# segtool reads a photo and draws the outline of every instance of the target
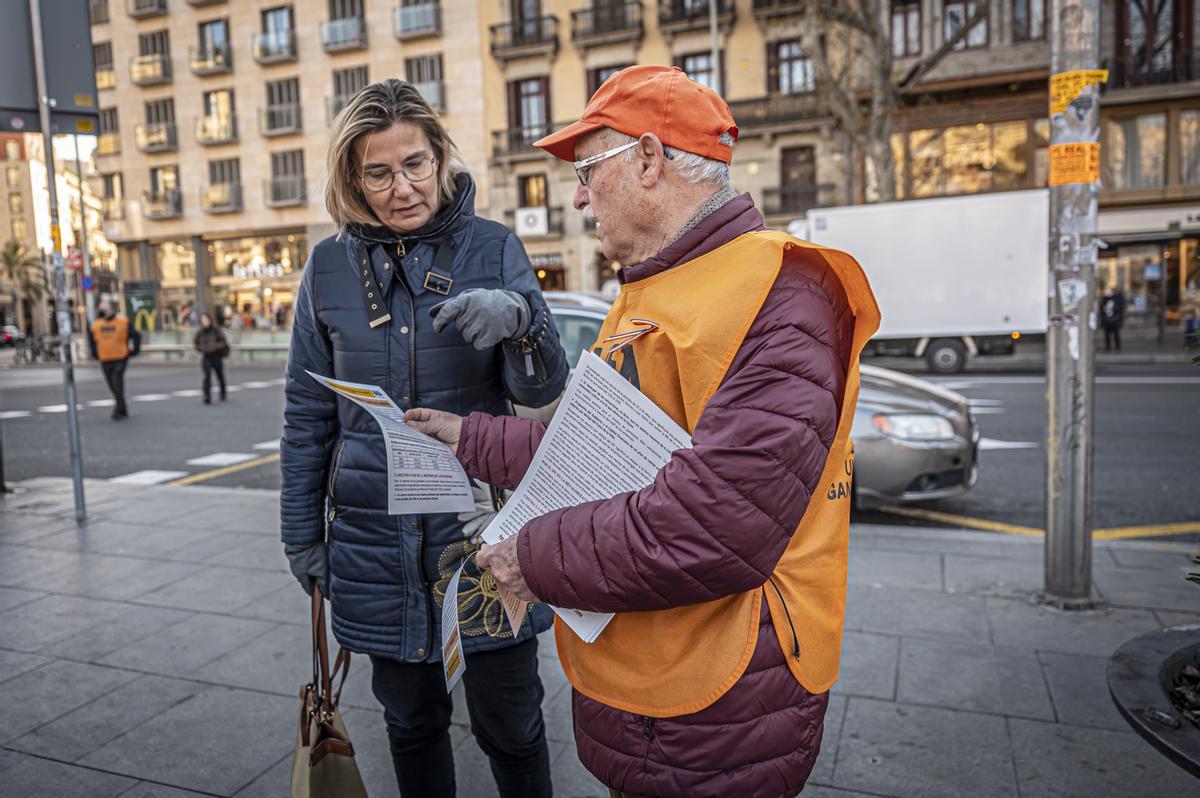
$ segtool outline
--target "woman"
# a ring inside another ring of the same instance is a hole
[[[212,376],[215,371],[220,386],[219,399],[224,402],[227,398],[226,383],[223,362],[231,349],[221,329],[215,325],[211,316],[207,313],[200,313],[200,328],[194,339],[194,348],[203,355],[201,363],[203,374],[202,390],[204,404],[211,404],[211,394]]]
[[[293,573],[309,593],[315,580],[332,602],[334,633],[343,647],[371,655],[373,692],[384,708],[394,766],[402,796],[428,798],[455,795],[449,726],[452,707],[440,666],[440,606],[448,579],[466,558],[459,609],[467,666],[464,682],[472,729],[490,762],[501,796],[549,796],[549,763],[540,708],[543,691],[537,674],[536,635],[550,626],[549,610],[537,608],[515,636],[507,625],[494,583],[482,579],[470,556],[479,548],[454,515],[388,516],[385,449],[379,428],[368,414],[319,385],[306,372],[382,386],[399,407],[432,406],[462,415],[474,409],[503,414],[511,402],[537,407],[555,400],[566,382],[567,363],[521,242],[503,226],[474,216],[474,183],[459,165],[455,147],[437,116],[412,85],[392,78],[369,86],[353,98],[335,121],[329,153],[326,205],[340,233],[319,243],[310,254],[294,304],[281,457],[282,536]]]

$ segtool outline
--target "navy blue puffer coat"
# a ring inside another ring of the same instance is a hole
[[[405,661],[437,661],[440,657],[440,608],[447,580],[477,545],[465,538],[456,515],[388,516],[385,448],[379,428],[369,414],[315,382],[305,371],[383,387],[400,408],[429,407],[464,415],[476,410],[502,415],[510,402],[539,408],[555,399],[564,388],[568,367],[555,329],[520,241],[505,226],[474,216],[474,183],[467,174],[457,176],[456,195],[423,230],[402,238],[380,228],[361,229],[322,241],[312,250],[298,290],[287,370],[284,434],[281,443],[281,532],[285,545],[328,541],[334,634],[350,650]],[[519,341],[506,341],[489,351],[476,351],[452,325],[440,334],[434,332],[429,308],[448,297],[425,286],[446,284],[426,277],[431,270],[446,274],[445,260],[434,267],[438,246],[452,246],[450,297],[470,288],[513,290],[525,296],[533,312],[530,328]],[[546,629],[551,621],[548,609],[537,604],[515,640],[505,620],[494,582],[474,569],[472,560],[459,583],[460,617],[467,652],[507,646]],[[369,270],[391,315],[390,322],[371,328],[362,285],[362,270]]]

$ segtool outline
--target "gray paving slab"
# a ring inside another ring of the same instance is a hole
[[[137,600],[143,603],[209,612],[230,612],[250,602],[268,595],[284,585],[295,580],[288,574],[267,572],[249,569],[232,568],[224,566],[197,566],[191,573],[183,578],[152,591],[140,595]]]
[[[290,751],[288,754],[235,793],[236,798],[279,798],[290,794],[290,780],[292,765],[292,759]]]
[[[1015,559],[997,560],[993,558],[970,557],[946,555],[946,588],[949,593],[988,596],[1021,597],[1039,592],[1043,588],[1044,570],[1041,560]]]
[[[900,551],[865,549],[852,550],[849,559],[848,580],[852,584],[917,588],[935,590],[942,590],[942,573],[941,556],[935,553],[911,553]]]
[[[34,652],[98,625],[118,621],[125,610],[125,604],[71,596],[48,595],[44,598],[16,607],[0,614],[0,629],[3,635],[3,646],[7,649]]]
[[[877,589],[865,584],[848,584],[847,589],[844,628],[848,630],[862,630],[865,625],[872,594]]]
[[[1036,653],[1032,650],[997,647],[984,644],[904,638],[901,643],[898,685],[899,702],[1051,720],[1055,717]]]
[[[1196,795],[1197,781],[1155,750],[1134,733],[1085,728],[1016,719],[1012,719],[1010,728],[1018,779],[1023,795],[1051,798],[1075,798],[1079,796],[1117,796],[1127,798]]]
[[[849,699],[832,786],[873,793],[934,798],[984,798],[1017,796],[1017,789],[1012,764],[1012,752],[1003,717],[936,708],[917,707],[861,698]]]
[[[890,793],[881,793],[870,794],[838,789],[817,784],[810,780],[804,789],[802,794],[807,798],[876,798],[880,795],[893,795]]]
[[[275,626],[268,622],[222,616],[197,614],[158,633],[123,647],[101,659],[101,663],[170,676],[187,676],[193,674],[203,666],[240,646],[245,645],[269,632]]]
[[[1059,722],[1073,725],[1108,728],[1127,732],[1130,728],[1121,716],[1112,701],[1108,691],[1107,676],[1108,657],[1050,652],[1039,652],[1039,658]]]
[[[89,664],[64,661],[54,661],[42,667],[27,672],[0,684],[0,707],[4,707],[4,722],[0,727],[0,744],[13,740],[120,687],[136,678],[137,674],[128,671]]]
[[[1176,568],[1189,565],[1193,556],[1200,554],[1200,546],[1161,548],[1156,547],[1152,544],[1141,544],[1135,547],[1124,545],[1116,545],[1104,547],[1118,567],[1158,569]]]
[[[0,613],[5,611],[44,597],[48,594],[38,591],[7,588],[0,588]]]
[[[51,644],[40,650],[45,654],[78,660],[97,661],[122,647],[130,645],[189,618],[193,614],[186,611],[129,604],[124,604],[119,616],[110,621],[95,624],[72,636]]]
[[[373,798],[399,798],[399,791],[392,762],[383,714],[378,710],[352,710],[343,714],[355,752],[355,759],[369,796]]]
[[[43,666],[54,660],[50,657],[22,652],[0,649],[0,683],[8,680],[27,672]]]
[[[562,690],[555,696],[543,702],[542,710],[548,741],[574,745],[574,737],[572,711],[572,692],[568,690]]]
[[[1180,611],[1194,611],[1200,608],[1200,588],[1185,579],[1190,569],[1186,562],[1169,568],[1152,570],[1125,568],[1094,568],[1094,582],[1107,601],[1114,605],[1164,609]]]
[[[875,589],[870,593],[862,629],[897,635],[928,637],[987,643],[990,639],[985,600],[981,597],[956,595],[936,591],[901,588],[884,587]]]
[[[214,683],[292,696],[297,695],[302,685],[312,679],[311,633],[308,627],[293,625],[279,625],[247,643],[238,646],[217,658],[190,672],[191,677]],[[366,674],[358,673],[358,665],[366,663],[366,656],[352,659],[353,678],[358,679]]]
[[[1168,610],[1155,610],[1155,614],[1158,619],[1161,626],[1166,627],[1181,625],[1200,624],[1200,613],[1177,612]]]
[[[1005,541],[1007,553],[1010,558],[1044,563],[1045,551],[1045,545],[1044,538],[1040,536],[1033,537],[1017,536],[1015,537],[1006,537]]]
[[[143,781],[138,783],[129,791],[121,794],[120,798],[207,798],[208,794]]]
[[[853,541],[869,548],[893,550],[908,552],[925,552],[999,558],[1008,557],[1008,548],[1003,540],[996,537],[980,534],[971,539],[958,539],[907,534],[902,529],[884,528],[889,531],[868,535],[857,535],[853,528],[851,533]]]
[[[207,560],[209,564],[241,567],[284,572],[289,572],[288,564],[281,541],[275,538],[247,533],[224,533],[228,539],[225,548]]]
[[[22,761],[25,757],[20,753],[3,748],[0,748],[0,773]]]
[[[0,786],[0,794],[17,798],[115,798],[124,794],[137,782],[133,779],[97,770],[25,755],[18,763],[3,772],[3,782]]]
[[[1121,609],[1109,609],[1078,612],[1065,612],[1019,600],[988,598],[987,607],[994,643],[1001,646],[1108,656],[1128,639],[1158,627],[1158,622],[1153,613],[1143,610]]]
[[[80,760],[80,764],[102,766],[113,772],[183,788],[230,795],[251,782],[268,766],[293,750],[298,700],[220,687],[212,687],[164,712],[112,741]]]
[[[70,518],[55,519],[29,515],[12,508],[4,501],[0,499],[0,544],[29,544],[58,533],[63,530],[74,526],[75,522]]]
[[[455,775],[459,795],[483,798],[498,798],[499,794],[491,772],[489,760],[480,748],[473,736],[468,736],[454,748]]]
[[[0,544],[0,586],[13,588],[26,587],[36,589],[45,579],[61,569],[78,567],[83,556],[77,552],[40,550],[32,547],[17,545]]]
[[[228,490],[216,494],[220,500],[189,519],[186,523],[206,528],[234,532],[244,532],[270,536],[278,542],[280,526],[278,493],[264,491],[245,491],[245,496],[239,496]]]
[[[203,684],[157,676],[140,676],[72,711],[58,717],[23,736],[7,743],[8,747],[53,759],[74,762],[114,739],[206,689]]]
[[[252,618],[308,626],[311,605],[307,596],[293,579],[290,584],[285,584],[264,596],[254,598],[241,607],[231,610],[229,614],[240,617]]]
[[[823,735],[819,754],[809,778],[809,784],[832,784],[839,747],[839,742],[844,722],[847,697],[836,692],[837,688],[835,684],[834,692],[830,697],[824,721]]]
[[[153,490],[130,491],[127,497],[115,498],[101,506],[92,508],[90,515],[93,519],[113,522],[117,521],[152,526],[162,526],[162,519],[171,519],[171,525],[181,527],[222,529],[207,524],[204,515],[221,502],[214,495],[185,490],[160,487]]]
[[[87,553],[80,553],[78,566],[60,568],[38,580],[37,586],[53,592],[113,600],[129,600],[186,578],[196,567],[185,563]]]
[[[583,765],[578,758],[574,745],[558,744],[551,744],[551,772],[554,795],[560,798],[609,798],[609,791]]]
[[[894,700],[896,686],[895,677],[901,638],[861,632],[847,631],[843,635],[842,655],[836,688],[839,693]]]

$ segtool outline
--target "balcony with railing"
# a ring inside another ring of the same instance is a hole
[[[221,115],[208,115],[197,118],[195,133],[197,142],[202,145],[210,146],[237,142],[238,136],[236,117]]]
[[[106,132],[99,134],[95,151],[97,156],[111,156],[120,154],[120,137],[118,132]]]
[[[105,221],[120,221],[125,218],[124,203],[122,198],[118,197],[103,197],[101,200],[101,208],[102,216]]]
[[[564,233],[564,208],[560,206],[547,207],[547,226],[545,234],[526,232],[519,235],[524,240],[557,237],[561,237]],[[507,210],[505,214],[505,224],[511,230],[515,230],[517,221],[516,216],[516,210]]]
[[[162,123],[148,123],[138,125],[135,130],[135,139],[136,145],[141,152],[148,154],[173,151],[177,149],[177,129],[174,122],[166,122]]]
[[[803,14],[805,0],[753,0],[753,15],[761,21],[782,16]]]
[[[1104,86],[1105,90],[1165,85],[1200,80],[1200,51],[1177,49],[1172,53],[1163,54],[1148,63],[1143,55],[1130,54],[1111,58],[1107,66],[1110,71],[1109,81]]]
[[[264,196],[265,204],[269,207],[278,208],[303,205],[306,201],[306,179],[298,174],[293,176],[280,176],[267,179],[264,185]]]
[[[116,88],[116,73],[112,64],[97,66],[95,72],[95,82],[97,90],[110,90]]]
[[[396,8],[394,14],[394,23],[395,37],[399,40],[404,40],[439,34],[441,30],[441,15],[440,2],[427,2],[414,5],[402,5]]]
[[[104,24],[110,22],[109,5],[108,0],[89,0],[88,6],[90,23],[93,25]]]
[[[443,81],[426,81],[413,83],[413,85],[432,108],[438,111],[444,111],[446,107],[445,102],[445,88]]]
[[[503,130],[493,131],[493,157],[497,159],[512,159],[524,156],[539,156],[541,152],[532,146],[534,142],[564,125],[535,125]]]
[[[133,83],[140,86],[150,86],[170,83],[172,79],[171,63],[169,54],[154,54],[133,56],[130,61],[130,76]]]
[[[284,30],[255,34],[252,39],[252,50],[254,59],[261,65],[267,65],[297,60],[297,52],[295,32],[291,30]]]
[[[206,76],[231,72],[233,67],[233,54],[232,47],[226,43],[222,45],[198,46],[189,49],[189,65],[192,72],[199,76]]]
[[[127,0],[127,12],[130,17],[136,19],[144,19],[167,14],[167,0]]]
[[[671,36],[679,33],[696,30],[706,30],[709,25],[709,5],[708,1],[686,0],[659,0],[658,15],[660,31],[665,35]],[[721,28],[727,29],[733,25],[736,15],[734,0],[714,0],[717,2],[718,24]]]
[[[559,45],[557,16],[550,15],[498,24],[490,27],[491,52],[494,58],[501,60],[540,55],[556,55]]]
[[[188,4],[194,7],[203,7],[226,2],[228,0],[187,0]]]
[[[327,52],[334,53],[362,49],[367,46],[367,29],[363,18],[356,16],[329,20],[321,23],[321,37],[323,49]]]
[[[795,184],[780,188],[769,188],[764,191],[763,211],[766,216],[801,215],[814,208],[832,205],[835,186],[829,182],[820,184]]]
[[[818,118],[826,114],[814,93],[804,94],[784,94],[730,102],[729,107],[734,120],[742,134],[758,129],[791,124],[801,120]]]
[[[297,133],[302,131],[302,112],[299,103],[271,105],[259,110],[259,127],[261,135],[268,137],[279,136]]]
[[[162,220],[175,219],[182,216],[182,193],[177,189],[161,191],[144,191],[142,195],[142,210],[145,218],[151,220]]]
[[[239,182],[228,182],[208,185],[201,188],[200,195],[201,208],[206,212],[214,214],[238,212],[242,209],[242,188]]]
[[[571,11],[572,31],[572,41],[580,48],[616,43],[640,41],[644,36],[644,26],[642,14],[642,6],[640,2],[626,2],[619,5],[607,5]]]

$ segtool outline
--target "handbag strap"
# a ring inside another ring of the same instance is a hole
[[[313,677],[311,682],[317,688],[319,705],[330,712],[337,706],[349,669],[351,656],[348,650],[341,648],[335,658],[332,669],[329,660],[329,651],[324,612],[325,601],[319,586],[314,580],[312,600]],[[337,692],[333,691],[332,684],[340,676]]]

